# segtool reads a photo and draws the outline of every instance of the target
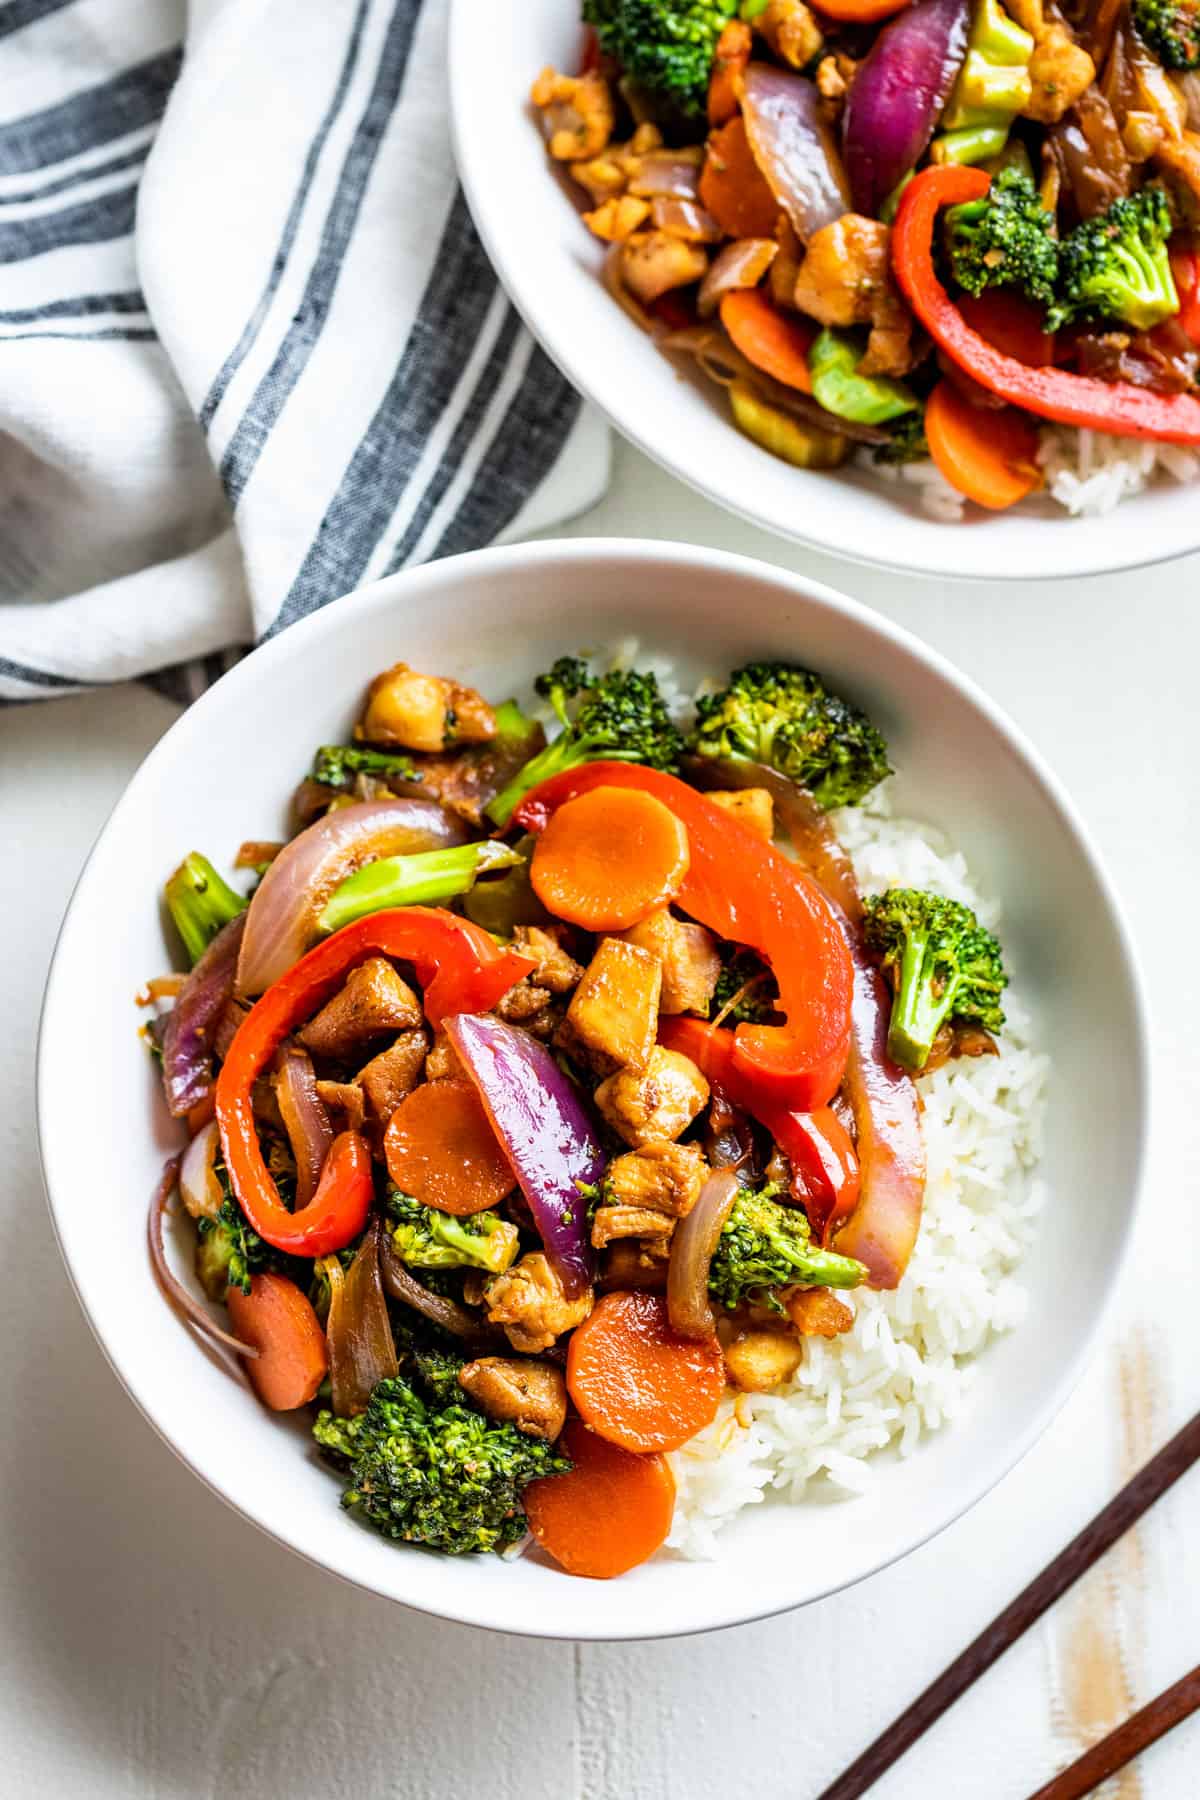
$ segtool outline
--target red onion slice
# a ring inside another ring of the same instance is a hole
[[[176,1117],[185,1115],[211,1094],[213,1048],[217,1026],[232,994],[238,958],[248,915],[245,911],[222,927],[186,978],[175,1005],[166,1020],[163,1035],[163,1083],[169,1109]]]
[[[459,1014],[444,1022],[468,1075],[477,1090],[528,1203],[547,1252],[569,1296],[578,1296],[593,1280],[594,1259],[586,1230],[586,1206],[579,1189],[599,1182],[605,1166],[604,1156],[576,1089],[546,1048],[527,1034],[489,1015]]]
[[[741,238],[726,244],[715,257],[701,283],[697,298],[697,314],[702,320],[711,317],[717,310],[725,294],[735,290],[757,286],[778,253],[778,245],[773,239]]]
[[[397,1376],[399,1367],[381,1277],[380,1252],[381,1225],[377,1217],[372,1222],[348,1272],[344,1272],[337,1256],[328,1257],[322,1266],[330,1282],[331,1301],[327,1326],[333,1411],[340,1417],[352,1417],[365,1411],[372,1390],[379,1381]]]
[[[701,152],[663,150],[644,154],[639,160],[636,172],[630,181],[627,190],[630,195],[647,198],[667,197],[694,201],[697,195],[702,157]]]
[[[752,153],[773,194],[804,244],[819,230],[850,210],[850,192],[837,148],[821,109],[820,97],[814,83],[799,75],[752,61],[744,71],[743,112]]]
[[[667,1304],[671,1326],[680,1336],[695,1340],[711,1338],[715,1333],[715,1321],[708,1295],[709,1268],[720,1236],[739,1191],[738,1177],[732,1168],[723,1168],[710,1175],[690,1212],[677,1225],[671,1241],[667,1288]]]
[[[484,1328],[476,1317],[449,1298],[433,1293],[416,1280],[396,1253],[389,1240],[385,1236],[380,1243],[379,1262],[384,1289],[395,1299],[409,1306],[454,1335],[466,1339],[476,1338]]]
[[[299,1211],[308,1205],[316,1190],[324,1162],[333,1141],[333,1131],[326,1109],[318,1094],[315,1074],[310,1056],[296,1045],[283,1051],[279,1070],[274,1079],[275,1094],[296,1165],[297,1182],[294,1210]]]
[[[338,808],[315,822],[287,844],[267,870],[245,913],[245,931],[237,969],[237,992],[244,997],[261,994],[279,978],[318,940],[318,916],[337,885],[368,862],[386,857],[466,843],[469,834],[463,822],[445,808],[428,800],[395,797]]]
[[[163,1233],[163,1216],[178,1180],[180,1157],[168,1159],[152,1198],[148,1220],[148,1242],[151,1261],[160,1290],[178,1316],[201,1332],[205,1338],[241,1357],[257,1358],[260,1353],[257,1348],[247,1344],[218,1326],[202,1302],[185,1288],[171,1270],[167,1259]]]
[[[872,218],[927,148],[966,54],[970,12],[968,0],[919,0],[884,27],[854,77],[844,111],[844,154],[856,210]]]
[[[214,1118],[208,1122],[190,1141],[181,1159],[179,1177],[180,1192],[186,1210],[193,1219],[215,1218],[223,1202],[223,1193],[213,1167],[220,1134]]]

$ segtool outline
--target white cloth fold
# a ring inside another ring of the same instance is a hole
[[[0,699],[27,699],[147,675],[186,699],[224,668],[228,651],[259,640],[343,593],[409,564],[551,525],[594,502],[608,478],[607,431],[526,333],[481,250],[456,180],[449,140],[443,0],[198,0],[186,11],[180,0],[10,0],[0,11],[0,480]]]

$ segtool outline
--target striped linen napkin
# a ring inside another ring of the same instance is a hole
[[[0,699],[29,700],[141,676],[185,700],[219,674],[234,654],[348,590],[413,563],[547,527],[594,502],[607,480],[607,432],[522,328],[475,237],[453,169],[444,71],[446,0],[151,0],[0,0]]]

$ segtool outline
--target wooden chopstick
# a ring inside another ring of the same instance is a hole
[[[1176,1481],[1200,1460],[1200,1417],[1199,1413],[1150,1460],[1102,1510],[855,1761],[820,1794],[816,1800],[859,1800],[900,1757],[1091,1567],[1135,1524]]]
[[[1184,1719],[1200,1709],[1200,1669],[1199,1665],[1125,1721],[1034,1794],[1029,1800],[1080,1800]]]

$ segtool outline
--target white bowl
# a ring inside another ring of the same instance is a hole
[[[840,595],[746,559],[666,544],[585,540],[480,552],[396,575],[318,612],[255,652],[192,706],[152,752],[115,809],[83,872],[63,925],[46,992],[38,1070],[39,1137],[53,1214],[70,1273],[102,1347],[142,1412],[190,1467],[237,1510],[307,1558],[371,1590],[452,1620],[569,1639],[657,1636],[727,1625],[796,1606],[857,1580],[911,1550],[980,1498],[1037,1438],[1078,1377],[1129,1240],[1142,1155],[1146,1085],[1145,1037],[1137,980],[1117,905],[1069,802],[1021,736],[963,677],[905,633]],[[159,901],[163,876],[193,847],[226,862],[241,840],[279,832],[290,792],[316,745],[343,736],[371,673],[401,657],[505,696],[560,654],[634,633],[649,653],[676,654],[685,680],[724,670],[751,653],[802,658],[871,710],[890,741],[901,806],[944,827],[966,854],[982,886],[1005,901],[1005,944],[1055,1062],[1044,1167],[1054,1196],[1024,1273],[1033,1299],[1027,1323],[985,1353],[971,1413],[904,1462],[881,1460],[874,1494],[848,1503],[750,1508],[725,1535],[723,1560],[695,1565],[664,1556],[612,1583],[571,1579],[539,1559],[444,1558],[383,1541],[339,1510],[337,1481],[312,1456],[304,1425],[267,1416],[245,1387],[215,1366],[158,1295],[145,1249],[146,1209],[164,1157],[179,1146],[150,1060],[136,1035],[135,990],[167,964]]]
[[[940,522],[921,512],[913,489],[867,472],[805,473],[760,450],[734,428],[723,392],[659,351],[605,292],[599,273],[605,248],[583,227],[573,185],[551,166],[528,101],[532,80],[547,63],[569,72],[578,67],[582,41],[578,0],[452,0],[450,39],[451,105],[459,170],[475,224],[511,299],[560,370],[640,449],[712,500],[776,533],[856,560],[945,575],[987,578],[1046,578],[1112,571],[1180,556],[1200,546],[1200,510],[1194,485],[1158,484],[1105,516],[1078,521],[1044,497],[997,516],[971,506],[963,522]]]

